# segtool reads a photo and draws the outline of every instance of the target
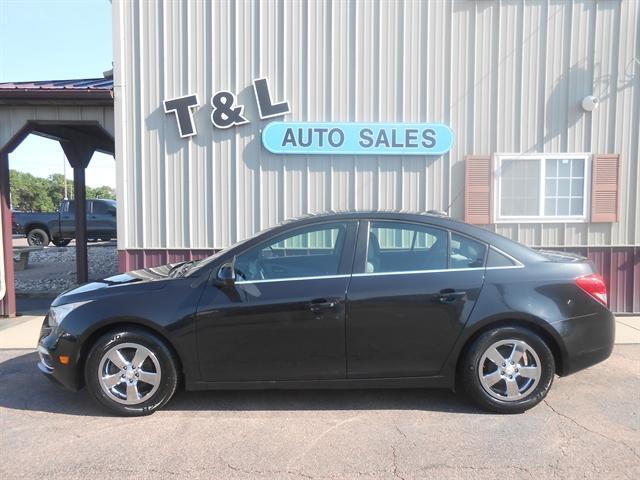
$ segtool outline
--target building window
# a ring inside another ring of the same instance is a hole
[[[590,156],[585,154],[543,154],[522,156],[497,155],[495,176],[496,188],[496,220],[503,222],[531,222],[549,221],[556,222],[587,221],[588,203],[588,177]]]

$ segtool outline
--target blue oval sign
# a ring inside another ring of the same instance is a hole
[[[445,124],[419,123],[321,123],[271,122],[262,131],[262,140],[264,147],[272,153],[287,154],[362,155],[442,155],[451,149],[453,142],[453,131]]]

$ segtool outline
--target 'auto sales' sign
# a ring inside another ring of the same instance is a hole
[[[271,122],[262,130],[262,144],[268,151],[279,154],[322,155],[441,155],[451,150],[453,142],[453,133],[447,125],[434,123],[323,123]],[[249,123],[248,119],[244,116],[244,105],[238,105],[235,93],[223,90],[216,93],[211,99],[211,121],[214,127],[224,129]],[[181,138],[186,138],[197,134],[192,112],[198,105],[198,96],[194,94],[163,101],[165,113],[174,113]],[[267,79],[254,79],[253,87],[260,120],[284,115],[290,112],[288,102],[274,102],[269,91]]]
[[[262,131],[262,141],[265,148],[273,153],[288,154],[318,154],[333,155],[337,154],[354,155],[441,155],[450,150],[453,142],[453,134],[449,127],[443,124],[399,123],[382,124],[378,123],[302,123],[274,122],[267,125]]]

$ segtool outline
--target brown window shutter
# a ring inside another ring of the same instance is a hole
[[[465,222],[473,224],[479,224],[483,225],[490,224],[492,219],[491,211],[492,173],[492,165],[491,156],[466,156],[465,161]]]
[[[618,222],[619,203],[620,154],[600,154],[593,157],[592,172],[591,215],[591,222]]]

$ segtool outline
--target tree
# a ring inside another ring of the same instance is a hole
[[[47,180],[42,178],[36,177],[31,174],[10,170],[10,187],[12,208],[16,210],[41,212],[46,211],[53,211],[56,207],[49,195],[49,186]]]
[[[72,196],[73,188],[73,183],[70,179],[65,179],[62,174],[53,174],[46,177],[49,184],[48,194],[54,204],[57,205],[65,198],[64,194],[65,190],[64,186],[66,180],[68,196]]]
[[[87,198],[113,199],[115,200],[116,196],[115,195],[115,190],[108,186],[101,186],[93,188],[87,187]]]
[[[53,174],[45,178],[36,177],[30,174],[10,169],[10,188],[12,209],[16,210],[37,212],[56,211],[60,203],[64,198],[64,188],[65,180],[63,174]],[[87,186],[87,198],[115,199],[115,190],[107,185],[93,188]],[[66,179],[68,195],[72,198],[73,188],[73,181]]]

